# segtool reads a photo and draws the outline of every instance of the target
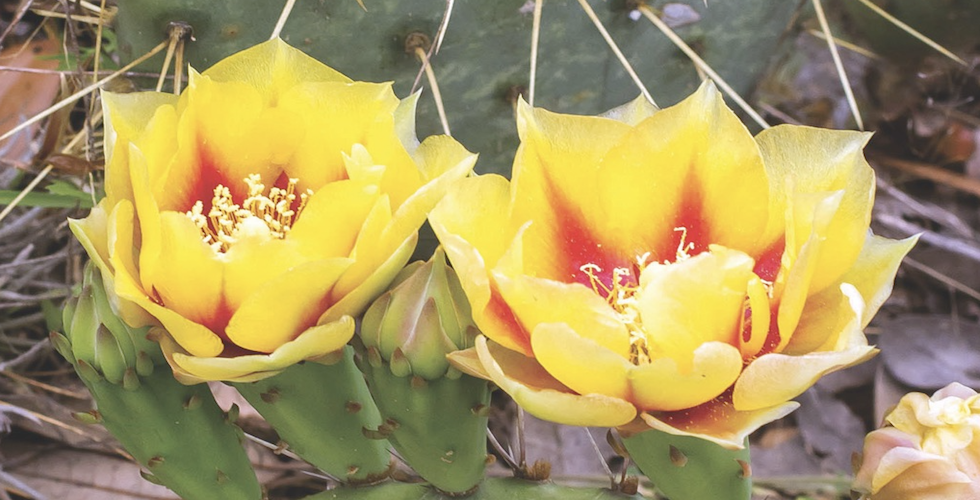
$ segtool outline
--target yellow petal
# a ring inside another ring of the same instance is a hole
[[[416,132],[415,124],[418,99],[421,95],[421,89],[403,99],[399,103],[393,114],[394,122],[394,131],[405,150],[411,154],[415,151],[419,144]],[[416,163],[421,163],[417,157],[415,157]],[[420,170],[425,171],[420,164]]]
[[[710,441],[729,449],[742,449],[746,437],[763,425],[786,416],[800,405],[794,401],[767,408],[751,411],[736,411],[731,404],[718,399],[693,409],[666,413],[641,413],[640,417],[649,427],[672,434],[696,437]]]
[[[392,220],[391,207],[387,195],[381,195],[365,218],[359,230],[356,242],[350,256],[354,263],[337,284],[335,288],[331,293],[332,299],[332,304],[349,294],[371,276],[376,274],[377,268],[383,263],[389,260],[394,252],[405,244],[406,240],[411,239],[413,246],[417,238],[417,234],[406,235],[406,239],[399,241],[386,241],[381,236]],[[398,272],[396,270],[381,287],[385,288]],[[341,313],[356,316],[361,312],[354,311]],[[407,258],[398,266],[399,270],[407,262]],[[368,302],[376,297],[369,297]],[[414,250],[414,245],[409,252]]]
[[[346,180],[328,184],[319,190],[310,198],[301,215],[296,221],[287,238],[298,245],[298,251],[309,258],[347,257],[350,255],[362,226],[370,211],[378,201],[378,191],[376,186]]]
[[[155,321],[141,308],[129,300],[120,299],[114,292],[114,266],[111,255],[117,254],[116,265],[120,265],[129,270],[130,275],[134,275],[135,265],[132,253],[133,206],[128,200],[123,200],[112,208],[112,213],[106,214],[107,199],[103,199],[84,220],[68,219],[69,227],[88,253],[90,258],[100,270],[113,309],[126,323],[135,328],[151,324]],[[116,243],[121,240],[125,242],[125,246],[119,250],[115,249]]]
[[[771,244],[775,237],[760,237],[767,223],[769,209],[767,204],[769,185],[759,148],[741,121],[725,104],[723,98],[710,80],[706,80],[696,93],[674,106],[661,110],[640,125],[650,139],[647,150],[656,163],[648,165],[651,177],[670,172],[687,172],[687,184],[682,191],[687,199],[681,200],[675,220],[676,226],[688,228],[689,240],[697,244],[695,250],[702,251],[706,242],[741,250],[754,257]],[[656,196],[669,196],[666,192],[657,190]],[[699,243],[697,234],[704,235]]]
[[[146,164],[149,183],[153,190],[153,196],[158,202],[163,201],[163,209],[172,209],[165,202],[170,199],[171,193],[164,190],[165,180],[170,176],[175,164],[175,153],[178,149],[178,115],[175,107],[167,105],[159,107],[141,135],[132,142],[139,149]]]
[[[288,45],[279,38],[275,38],[239,52],[220,61],[207,70],[205,74],[217,81],[245,81],[267,95],[278,95],[301,82],[350,82],[350,79],[299,50]]]
[[[515,226],[530,220],[534,222],[525,236],[525,268],[538,276],[568,282],[578,273],[581,265],[592,263],[610,269],[619,263],[607,266],[602,254],[602,231],[607,217],[595,192],[599,179],[599,165],[604,155],[632,129],[624,123],[606,118],[556,114],[544,110],[531,108],[521,100],[518,105],[518,129],[522,140],[513,165],[513,199],[512,216]],[[632,263],[636,256],[630,255],[627,264]],[[610,249],[615,255],[619,249]]]
[[[106,154],[106,176],[105,183],[106,197],[112,205],[122,199],[133,199],[133,188],[128,164],[129,160],[129,149],[134,142],[145,143],[139,145],[140,149],[147,148],[150,156],[161,154],[156,145],[164,145],[163,157],[154,157],[151,166],[160,171],[166,167],[176,148],[176,140],[174,132],[176,125],[176,107],[177,97],[171,94],[148,92],[125,94],[116,94],[103,92],[103,105],[106,136],[104,149]]]
[[[366,264],[371,272],[352,289],[346,291],[341,294],[337,292],[338,285],[332,292],[328,301],[329,307],[320,317],[318,323],[330,322],[343,315],[360,316],[370,304],[374,300],[383,293],[405,265],[411,256],[417,244],[417,234],[413,234],[394,250],[385,261]],[[342,278],[343,279],[352,271],[348,270]],[[354,265],[358,265],[361,261],[357,260]]]
[[[575,336],[580,336],[625,360],[629,356],[630,338],[625,326],[616,313],[605,300],[592,290],[580,284],[568,284],[527,276],[508,277],[495,271],[493,275],[504,301],[508,304],[524,328],[535,333],[539,325],[546,323],[561,323],[566,325]]]
[[[139,280],[143,290],[152,291],[152,278],[158,274],[162,266],[160,255],[162,242],[161,238],[160,211],[157,203],[153,196],[153,189],[149,181],[149,174],[144,155],[134,145],[130,145],[129,156],[129,168],[133,189],[133,205],[135,206],[140,238],[139,249],[139,272],[132,275]]]
[[[621,354],[610,350],[589,338],[584,337],[564,323],[541,323],[533,329],[531,340],[535,358],[549,374],[574,391],[581,395],[598,394],[626,400],[630,397],[630,387],[627,380],[628,373],[632,366]]]
[[[683,369],[671,358],[652,359],[650,363],[637,366],[628,373],[634,403],[642,410],[671,411],[681,410],[694,407],[716,398],[735,382],[742,368],[742,360],[739,350],[731,345],[719,342],[708,342],[695,349],[689,369]]]
[[[675,165],[661,165],[661,158],[670,158],[663,150],[671,147],[663,129],[670,126],[656,119],[650,119],[640,124],[628,133],[602,157],[592,197],[596,203],[585,209],[598,219],[597,238],[606,249],[614,249],[629,263],[647,252],[652,252],[650,261],[674,260],[676,255],[675,232],[683,199],[691,193],[685,192],[685,184],[690,174],[687,168],[679,168]],[[651,162],[656,157],[657,165]]]
[[[197,200],[210,201],[215,185],[221,184],[230,189],[236,200],[243,200],[247,196],[246,176],[258,174],[265,185],[273,185],[304,135],[302,115],[288,109],[267,107],[260,92],[246,82],[240,81],[219,82],[192,73],[188,89],[182,102],[178,141],[179,149],[176,161],[179,167],[169,175],[164,189],[168,202],[160,204],[168,209],[188,210]],[[300,183],[301,190],[310,186]]]
[[[710,251],[673,264],[650,264],[641,275],[640,283],[641,289],[635,297],[652,355],[671,357],[685,371],[689,365],[692,353],[703,343],[717,341],[738,346],[737,337],[749,280],[752,275],[753,260],[745,253],[713,245]]]
[[[115,291],[115,276],[121,272],[133,278],[138,275],[136,260],[134,253],[134,207],[128,200],[121,200],[115,207],[109,217],[107,229],[106,240],[109,246],[109,259],[105,264],[114,271],[102,273],[106,288],[112,287]],[[117,299],[117,311],[124,321],[132,327],[140,327],[152,324],[157,321],[143,309],[132,301],[123,299],[113,292],[108,294]]]
[[[511,350],[489,344],[484,336],[476,338],[476,349],[481,362],[493,381],[506,392],[523,408],[533,415],[546,420],[567,425],[586,426],[617,426],[635,419],[636,411],[633,405],[622,399],[597,394],[577,395],[552,377],[535,361]]]
[[[316,323],[324,308],[323,304],[329,292],[340,277],[353,263],[347,259],[329,259],[307,263],[295,267],[266,283],[245,300],[231,318],[226,330],[227,337],[238,346],[257,352],[271,353],[284,344],[294,339],[307,328]]]
[[[387,122],[389,140],[400,146],[394,134],[391,114],[400,103],[392,92],[389,84],[318,82],[299,84],[280,96],[280,107],[292,114],[307,132],[298,145],[287,169],[289,175],[300,179],[305,187],[316,189],[328,182],[339,180],[346,176],[342,154],[351,152],[353,144],[363,144],[379,163],[397,173],[401,172],[403,181],[408,181],[405,189],[412,191],[420,185],[417,173],[411,179],[411,174],[415,169],[405,152],[402,160],[389,165],[385,162],[398,158],[389,154],[385,155],[381,148],[374,150],[368,139],[371,130],[379,119]]]
[[[930,454],[909,447],[897,447],[884,454],[873,477],[871,487],[875,499],[890,500],[914,499],[919,500],[972,500],[976,497],[978,487],[971,487],[975,482],[966,474],[959,470],[949,458]]]
[[[133,237],[133,206],[124,200],[118,204],[113,213],[114,221],[110,221],[110,232],[114,240],[114,250],[111,257],[111,263],[115,271],[113,280],[116,294],[122,299],[133,302],[155,318],[173,337],[183,348],[195,355],[208,356],[216,355],[224,349],[221,339],[207,327],[183,317],[178,313],[155,302],[140,285],[133,269],[125,261],[132,261]],[[132,324],[128,317],[123,319]]]
[[[506,179],[497,175],[481,175],[459,181],[450,189],[429,215],[429,219],[436,234],[446,247],[447,253],[458,273],[468,275],[481,269],[486,276],[486,271],[493,268],[506,250],[514,235],[509,226],[510,185]],[[454,252],[443,242],[450,237],[457,238],[476,253],[470,258],[464,258],[464,252]],[[468,288],[467,293],[472,302],[475,298]]]
[[[747,284],[749,311],[743,313],[743,323],[739,328],[739,346],[743,359],[750,359],[759,353],[764,346],[770,330],[771,320],[770,302],[765,284],[757,276],[751,276]],[[744,322],[748,318],[748,325]]]
[[[894,277],[902,260],[918,240],[918,235],[897,241],[873,235],[868,233],[864,246],[853,267],[841,277],[841,281],[855,286],[864,299],[865,307],[860,326],[865,327],[891,293]]]
[[[165,305],[190,320],[208,326],[217,331],[224,326],[227,316],[219,319],[222,298],[223,266],[217,261],[215,252],[202,240],[200,231],[187,216],[173,212],[166,212],[160,215],[161,238],[160,253],[160,260],[166,264],[159,273],[149,277],[152,289],[159,295]]]
[[[603,117],[613,119],[627,124],[631,126],[635,126],[660,110],[655,104],[649,102],[644,96],[641,95],[625,104],[612,109],[602,114]]]
[[[846,341],[855,336],[863,336],[861,320],[865,307],[863,298],[851,284],[843,284],[835,289],[831,288],[809,298],[800,319],[799,325],[783,351],[787,354],[796,355],[825,350],[839,350],[834,348],[842,339]]]
[[[74,235],[82,245],[91,260],[102,270],[102,275],[111,274],[112,270],[108,267],[109,251],[107,245],[108,212],[114,209],[114,206],[108,205],[107,200],[103,199],[84,219],[68,219],[69,227]]]
[[[815,193],[799,195],[793,200],[799,209],[793,211],[789,208],[791,215],[787,217],[791,222],[787,231],[787,249],[783,257],[780,273],[776,279],[774,295],[779,302],[777,321],[780,340],[775,349],[778,353],[789,342],[798,324],[808,296],[817,292],[812,282],[819,268],[820,254],[834,249],[828,247],[825,235],[833,217],[839,207],[844,192],[838,191],[827,193]],[[793,245],[794,238],[802,238],[805,242],[798,246]]]
[[[792,209],[792,193],[787,192],[786,178],[793,178],[792,188],[796,195],[834,191],[844,191],[840,205],[824,235],[828,250],[821,252],[817,266],[820,271],[814,279],[812,286],[815,292],[832,285],[854,262],[862,248],[869,223],[874,195],[874,174],[861,153],[871,134],[866,133],[828,130],[799,126],[781,125],[761,132],[756,138],[763,156],[770,183],[770,221],[766,231],[767,238],[783,232],[783,214]],[[801,235],[794,252],[806,241],[806,235]]]
[[[165,106],[176,106],[178,98],[175,94],[154,92],[115,93],[102,90],[101,94],[103,110],[103,122],[106,133],[104,143],[106,162],[110,163],[117,150],[117,143],[129,142],[141,134],[159,108]],[[125,147],[124,151],[128,149],[128,145],[119,144]]]
[[[294,340],[283,344],[270,354],[259,354],[228,357],[198,357],[186,354],[172,343],[161,342],[164,353],[176,374],[180,374],[182,383],[195,383],[205,381],[251,382],[272,376],[289,367],[303,360],[314,360],[325,355],[341,350],[354,334],[354,320],[349,317],[344,317],[335,322],[312,327],[304,331]]]
[[[392,222],[384,231],[381,239],[386,242],[403,241],[409,234],[417,232],[428,214],[446,197],[448,192],[471,172],[477,157],[467,151],[453,139],[447,137],[440,136],[427,138],[419,147],[416,154],[423,162],[420,166],[425,183],[402,201],[392,200],[395,210]]]
[[[756,359],[746,367],[736,383],[733,395],[733,403],[738,411],[752,411],[783,403],[801,394],[823,376],[831,372],[857,364],[873,357],[878,351],[872,347],[858,345],[842,351],[830,352],[817,352],[797,356],[775,353],[766,354]]]
[[[454,351],[448,354],[447,357],[451,365],[462,372],[471,376],[487,380],[491,380],[490,376],[480,361],[478,354],[475,347],[472,347],[467,349]]]
[[[455,269],[472,308],[473,320],[484,334],[504,346],[530,355],[529,334],[517,321],[513,313],[491,281],[489,270],[496,266],[515,236],[508,226],[509,198],[509,184],[504,178],[494,175],[484,175],[462,180],[452,188],[431,214],[429,219],[433,228]]]

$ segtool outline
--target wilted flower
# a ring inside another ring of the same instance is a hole
[[[871,500],[971,500],[980,498],[980,394],[956,382],[934,393],[931,398],[921,393],[911,393],[904,396],[897,407],[885,418],[889,426],[870,432],[865,441],[862,462],[855,478],[854,488]]]
[[[180,97],[161,93],[103,94],[106,126],[106,197],[86,219],[72,222],[72,228],[121,299],[119,310],[130,325],[157,324],[167,331],[160,343],[177,376],[185,381],[216,380],[250,381],[269,376],[299,361],[317,358],[342,348],[353,334],[355,316],[385,289],[413,252],[419,226],[450,183],[468,174],[476,158],[449,137],[433,137],[418,145],[414,131],[414,98],[398,101],[389,85],[355,82],[277,39],[230,56],[202,74],[192,71],[188,88]]]
[[[875,179],[861,152],[868,134],[778,125],[753,138],[709,83],[679,105],[658,111],[640,99],[603,117],[566,116],[519,105],[517,122],[522,142],[514,163],[513,182],[491,175],[463,181],[433,212],[429,218],[459,275],[482,333],[475,348],[452,357],[459,368],[494,381],[528,411],[542,418],[571,425],[622,426],[639,416],[647,426],[675,434],[699,436],[729,447],[740,447],[748,432],[796,408],[790,401],[826,373],[866,360],[874,354],[862,331],[889,294],[897,266],[914,241],[890,241],[868,232]]]

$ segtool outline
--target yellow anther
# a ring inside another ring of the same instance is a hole
[[[611,287],[605,285],[597,274],[603,272],[599,266],[590,263],[581,266],[580,270],[589,276],[591,286],[596,293],[604,297],[617,314],[619,319],[627,329],[630,336],[630,361],[636,365],[649,363],[651,359],[646,335],[644,331],[635,296],[639,288],[635,280],[629,279],[633,272],[627,268],[613,268]],[[638,262],[644,262],[649,254],[639,257]]]
[[[248,195],[241,205],[234,203],[229,187],[219,185],[214,188],[210,211],[204,216],[202,202],[198,200],[186,214],[201,231],[203,241],[213,248],[215,252],[225,252],[242,236],[264,231],[274,238],[284,239],[314,192],[307,190],[298,196],[299,204],[294,210],[293,206],[297,199],[295,188],[299,179],[290,178],[285,189],[273,187],[265,194],[266,187],[258,174],[252,174],[243,179],[248,189]]]
[[[688,231],[686,227],[675,227],[674,232],[681,232],[681,237],[675,253],[675,262],[679,262],[691,258],[690,251],[694,250],[694,242],[686,242],[687,235]]]

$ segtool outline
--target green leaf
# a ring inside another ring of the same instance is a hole
[[[92,208],[94,205],[91,195],[78,191],[86,196],[76,196],[73,194],[57,194],[49,192],[32,192],[23,197],[18,204],[24,206],[50,208]],[[22,192],[11,190],[0,190],[0,205],[6,205],[11,203]]]

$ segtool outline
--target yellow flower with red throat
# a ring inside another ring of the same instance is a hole
[[[599,117],[561,115],[520,104],[518,111],[519,146],[511,182],[496,176],[482,176],[461,182],[435,209],[429,219],[458,273],[482,333],[475,348],[451,356],[457,367],[494,381],[528,411],[544,419],[572,425],[622,426],[632,422],[680,435],[694,435],[737,449],[750,431],[793,410],[793,399],[825,373],[869,359],[875,352],[861,331],[888,295],[897,266],[914,241],[892,241],[871,235],[868,229],[874,192],[873,172],[861,154],[868,134],[779,125],[753,138],[709,83],[678,105],[660,111],[640,100]]]
[[[120,296],[119,313],[133,326],[156,324],[166,331],[160,343],[177,376],[188,383],[204,380],[250,381],[270,376],[299,361],[319,358],[342,349],[354,332],[354,317],[385,289],[414,251],[419,226],[450,184],[469,174],[476,158],[448,136],[431,137],[419,145],[414,132],[414,98],[398,101],[389,84],[357,83],[277,39],[230,56],[203,73],[191,72],[188,88],[179,97],[164,93],[103,94],[106,131],[106,197],[84,220],[72,221],[72,229]]]

